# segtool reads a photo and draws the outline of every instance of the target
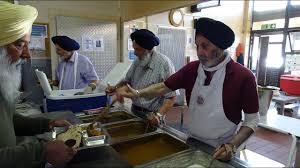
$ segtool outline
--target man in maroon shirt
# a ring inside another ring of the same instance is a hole
[[[117,94],[130,98],[139,97],[151,97],[161,95],[174,90],[182,88],[186,90],[186,98],[188,103],[190,120],[188,125],[189,131],[189,136],[213,146],[217,148],[213,156],[214,158],[226,161],[231,159],[234,155],[236,150],[254,131],[257,126],[259,119],[257,85],[254,75],[246,68],[235,62],[227,54],[226,49],[231,46],[234,41],[234,33],[228,26],[221,22],[208,18],[201,18],[196,21],[196,35],[195,40],[197,47],[197,53],[199,60],[188,64],[171,76],[164,82],[152,85],[142,90],[134,90],[129,86]],[[236,126],[240,123],[243,109],[245,118],[239,130]]]

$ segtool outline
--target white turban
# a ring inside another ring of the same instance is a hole
[[[29,6],[19,5],[8,3],[9,2],[0,1],[0,46],[3,46],[11,43],[23,37],[23,36],[31,31],[32,25],[38,14],[37,10],[33,7]]]

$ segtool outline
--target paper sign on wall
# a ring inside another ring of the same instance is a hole
[[[36,36],[31,36],[31,41],[29,47],[30,49],[39,50],[43,50],[47,49],[45,47],[45,41],[44,37]]]
[[[93,47],[94,51],[99,51],[103,52],[104,50],[104,38],[100,36],[96,36],[95,38],[94,36],[93,43]]]
[[[82,50],[85,51],[93,51],[94,50],[93,47],[93,39],[91,37],[87,36],[82,36]]]

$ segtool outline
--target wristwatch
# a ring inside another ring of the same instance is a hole
[[[139,90],[135,90],[136,92],[136,97],[139,97],[140,95],[140,94]]]
[[[237,151],[237,148],[235,144],[231,143],[225,143],[230,146],[232,150],[230,152],[232,153],[232,157],[234,157]]]

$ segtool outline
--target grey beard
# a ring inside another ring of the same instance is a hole
[[[209,68],[214,67],[216,66],[224,60],[224,56],[228,55],[226,54],[228,53],[224,51],[223,54],[220,52],[215,51],[213,54],[215,54],[212,56],[214,57],[210,59],[210,60],[204,57],[198,56],[199,61],[200,61],[205,68]]]
[[[19,61],[12,63],[11,62],[8,55],[7,54],[6,48],[2,47],[0,47],[0,82],[1,80],[0,87],[0,97],[10,103],[14,103],[19,95],[20,94],[19,89],[21,81],[21,74],[20,67],[22,66],[17,66],[19,63]]]

